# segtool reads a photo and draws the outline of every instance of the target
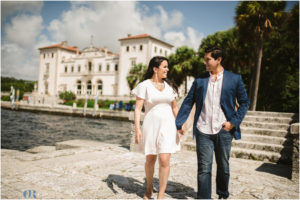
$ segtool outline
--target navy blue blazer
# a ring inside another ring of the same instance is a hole
[[[236,140],[241,139],[240,125],[242,121],[248,110],[250,102],[247,95],[241,75],[237,74],[224,70],[220,104],[223,111],[227,120],[233,124],[234,128],[230,131],[233,135]],[[196,103],[196,109],[194,119],[193,130],[193,134],[196,135],[196,125],[201,112],[202,107],[206,96],[209,78],[210,76],[208,72],[201,77],[196,79],[195,80],[188,94],[184,100],[181,106],[176,119],[176,124],[177,130],[180,130],[187,119],[189,115],[194,103]],[[235,106],[236,98],[239,104],[237,111],[235,110]]]

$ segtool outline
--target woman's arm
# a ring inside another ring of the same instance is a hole
[[[136,144],[140,144],[139,143],[142,137],[142,135],[140,127],[140,118],[141,112],[143,107],[144,99],[137,97],[136,96],[136,101],[134,113],[134,119],[136,135]]]
[[[172,101],[172,110],[175,118],[176,118],[179,110],[179,107],[178,109],[176,98]]]

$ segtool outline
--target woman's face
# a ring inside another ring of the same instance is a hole
[[[165,59],[164,62],[163,60],[158,68],[154,67],[153,70],[154,68],[154,72],[156,72],[159,79],[162,79],[167,78],[167,74],[169,70],[168,65],[168,63]]]

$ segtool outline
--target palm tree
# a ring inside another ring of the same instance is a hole
[[[137,84],[142,80],[143,76],[146,72],[147,68],[147,66],[142,64],[143,63],[138,63],[140,64],[134,64],[130,70],[128,76],[126,77],[130,90],[131,90],[136,87]]]
[[[237,26],[239,38],[241,40],[249,41],[253,41],[255,48],[254,52],[255,58],[254,68],[252,72],[252,77],[250,87],[250,110],[256,110],[257,97],[259,85],[260,74],[261,68],[261,64],[263,53],[263,43],[268,37],[272,29],[276,29],[281,23],[284,15],[285,3],[284,1],[244,1],[240,2],[236,9],[236,14],[235,21]]]
[[[184,82],[185,84],[185,95],[187,92],[187,76],[193,76],[193,68],[197,67],[196,64],[198,60],[197,59],[195,51],[193,49],[186,46],[183,46],[176,49],[176,53],[172,54],[168,57],[169,61],[169,65],[170,71],[169,75],[172,80],[179,86]]]

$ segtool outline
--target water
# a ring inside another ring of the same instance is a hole
[[[1,109],[1,148],[19,150],[24,151],[31,148],[42,145],[47,146],[55,146],[55,143],[63,141],[77,139],[92,140],[115,144],[119,144],[128,148],[130,144],[130,122],[92,118],[77,117],[47,114],[43,113],[35,113],[20,111],[16,111]]]

